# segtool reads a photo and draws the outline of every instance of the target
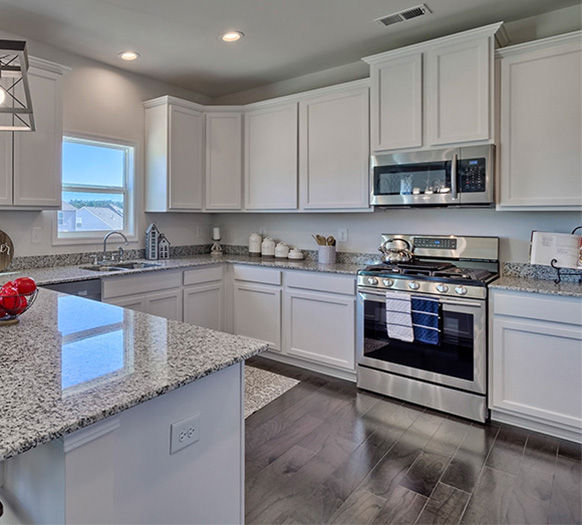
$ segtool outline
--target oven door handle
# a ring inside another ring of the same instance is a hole
[[[469,300],[466,301],[462,300],[452,300],[448,299],[440,298],[441,305],[442,304],[461,306],[470,306],[479,308],[485,303],[471,301]]]
[[[458,157],[457,153],[454,153],[451,164],[451,188],[452,200],[456,200],[458,196],[457,179],[457,163]]]

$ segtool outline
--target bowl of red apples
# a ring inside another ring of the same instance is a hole
[[[36,284],[32,278],[26,277],[22,277],[6,283],[0,288],[0,325],[9,325],[19,323],[19,316],[29,309],[35,301],[38,292]]]

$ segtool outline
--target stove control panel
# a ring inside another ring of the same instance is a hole
[[[373,290],[378,294],[382,294],[386,289],[401,291],[405,293],[420,294],[427,294],[435,296],[445,296],[462,297],[477,299],[485,299],[487,296],[487,286],[465,285],[452,283],[438,282],[427,280],[414,279],[406,276],[387,277],[359,274],[357,277],[357,285],[360,291],[367,293]]]
[[[448,250],[457,250],[457,239],[448,237],[440,238],[414,237],[414,247],[417,248],[431,249]]]

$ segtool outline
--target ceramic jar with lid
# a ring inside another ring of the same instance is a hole
[[[280,242],[276,245],[275,250],[275,258],[284,258],[286,259],[288,257],[290,248],[289,247],[285,242]]]
[[[254,256],[261,256],[261,248],[262,238],[260,234],[256,233],[252,233],[249,237],[249,255]]]
[[[275,247],[276,245],[274,240],[270,237],[266,237],[262,242],[261,247],[261,253],[262,257],[267,258],[274,258],[275,254]]]

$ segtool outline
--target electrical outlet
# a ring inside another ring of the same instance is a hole
[[[344,243],[348,241],[348,229],[346,228],[339,228],[337,232],[337,241],[340,242]]]
[[[173,454],[194,443],[198,442],[200,438],[200,414],[195,415],[171,424],[170,427],[170,454]]]
[[[33,227],[31,231],[31,243],[34,244],[39,244],[41,243],[42,233],[42,228],[40,227]]]

